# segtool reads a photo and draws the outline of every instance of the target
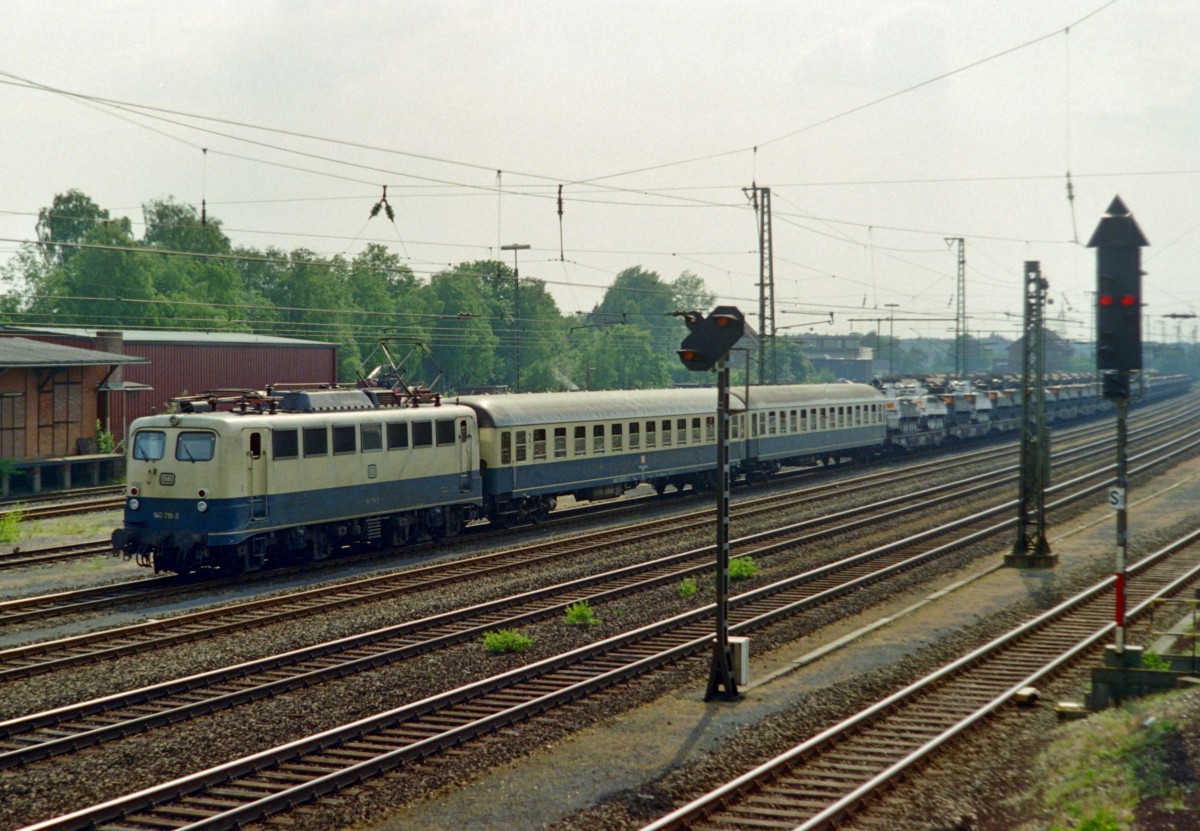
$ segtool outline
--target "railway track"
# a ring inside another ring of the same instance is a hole
[[[111,545],[104,541],[73,543],[23,551],[17,547],[8,553],[0,552],[0,570],[88,557],[103,556],[111,554]]]
[[[17,513],[21,522],[102,511],[122,509],[124,502],[124,486],[102,486],[54,493],[32,495],[0,503],[0,520]]]
[[[238,578],[224,577],[199,580],[194,577],[161,577],[158,582],[142,579],[96,588],[87,588],[46,595],[0,601],[0,625],[31,620],[44,622],[59,614],[71,614],[123,605],[143,599],[155,599],[202,589],[265,579],[314,569],[313,563],[242,576]],[[981,448],[956,456],[910,465],[900,472],[893,469],[878,470],[800,491],[808,499],[819,497],[823,488],[841,489],[860,488],[876,483],[893,484],[898,481],[918,481],[930,472],[940,472],[977,463],[981,452],[1004,452]],[[543,525],[564,524],[630,511],[629,499],[622,505],[591,505],[563,513]],[[1092,425],[1065,431],[1060,441],[1073,440],[1087,446],[1091,437],[1103,434],[1105,430]],[[1184,417],[1170,415],[1160,421],[1146,425],[1134,437],[1156,434],[1186,421]],[[340,557],[320,565],[326,567],[336,567],[360,561],[380,561],[387,555],[371,552],[354,556]],[[108,550],[108,541],[96,541],[85,545],[76,556],[94,556],[101,548]],[[29,560],[41,562],[64,558],[53,549],[23,552],[29,558],[47,556],[46,560]],[[403,549],[407,553],[431,549],[433,544]],[[660,505],[656,497],[647,497],[648,504]],[[0,570],[6,567],[4,557],[0,554]],[[799,478],[809,475],[809,471],[800,471]],[[485,526],[477,528],[480,533],[487,530]],[[14,562],[13,566],[27,564]]]
[[[86,828],[113,831],[120,829],[233,828],[276,814],[388,771],[458,746],[654,670],[711,651],[713,606],[708,606],[434,696],[131,794],[29,826],[28,831],[69,831]],[[898,558],[868,566],[866,553],[856,560],[863,571],[834,580],[832,569],[793,577],[730,599],[731,632],[744,635],[809,609],[856,586],[878,583],[947,553],[1014,528],[1015,518],[996,522],[989,512],[960,520],[951,541],[906,539],[889,547]],[[1170,580],[1180,580],[1179,559],[1160,554],[1139,563],[1137,585],[1143,590],[1170,569]],[[1200,572],[1200,545],[1180,549],[1190,559],[1185,568],[1191,580]],[[1051,509],[1103,489],[1108,483],[1099,481],[1055,502]],[[933,721],[943,734],[951,721],[934,715],[911,719],[915,736],[922,721]],[[993,689],[990,700],[1003,702],[1013,683],[1003,682]],[[1088,639],[1093,644],[1109,627],[1103,623]],[[1092,591],[1106,594],[1111,577]],[[1101,603],[1099,615],[1106,619],[1111,607]],[[888,730],[888,735],[906,732],[895,723]],[[864,762],[845,762],[846,768],[867,767]],[[893,710],[888,705],[872,709],[883,715]],[[1067,654],[1075,656],[1082,647],[1071,646]],[[972,666],[974,654],[961,663]]]
[[[712,572],[712,548],[707,547],[555,586],[275,656],[0,723],[0,768],[10,767],[324,681],[381,666],[479,637],[488,629],[520,626],[563,613],[568,605],[584,598],[596,603]],[[974,528],[991,535],[1012,522],[993,527],[998,514],[1012,511],[1010,502],[976,513],[970,524],[950,523],[858,555],[828,562],[791,581],[790,592],[796,597],[806,593],[817,606],[900,568],[914,567],[915,557],[933,550],[939,556],[955,549],[936,541]],[[735,542],[735,555],[753,554],[762,561],[834,533],[877,524],[889,514],[911,515],[946,501],[945,488],[916,505],[901,497],[883,501],[874,510],[850,509],[835,517],[810,520]],[[1060,508],[1094,493],[1108,484],[1104,473],[1088,475],[1059,486],[1057,490],[1079,489],[1054,505]],[[981,491],[994,486],[994,475],[980,475],[974,487]],[[949,497],[959,502],[968,488],[962,482]],[[1142,469],[1161,462],[1162,458],[1145,463]],[[976,540],[968,533],[963,544]],[[1191,448],[1200,444],[1194,436]]]
[[[807,831],[835,827],[839,820],[864,807],[879,792],[915,770],[939,750],[1012,701],[1017,691],[1034,686],[1082,655],[1102,645],[1112,632],[1112,576],[1078,595],[728,783],[646,827],[642,831],[727,831],[776,827]],[[1127,620],[1133,622],[1144,615],[1154,599],[1175,595],[1200,581],[1200,533],[1197,529],[1132,566]]]
[[[0,682],[143,652],[259,625],[284,621],[471,580],[486,574],[494,574],[571,557],[584,557],[587,552],[682,533],[711,521],[711,511],[707,509],[615,529],[609,529],[500,552],[447,561],[271,598],[260,599],[59,639],[0,650]],[[180,590],[176,584],[142,581],[143,585],[105,587],[99,597],[86,590],[41,598],[31,598],[0,603],[0,615],[11,619],[45,616],[59,609],[79,610],[129,601],[146,595],[167,596]],[[885,518],[880,511],[899,516],[911,510],[903,504],[916,496],[944,501],[961,500],[968,492],[967,487],[987,488],[1012,479],[1010,467],[880,502],[872,515],[868,506],[824,517],[819,522],[839,530],[869,526]],[[878,472],[846,481],[834,493],[821,486],[750,500],[737,505],[733,514],[740,519],[799,506],[812,510],[817,498],[846,497],[846,487],[868,488],[878,480]],[[1059,460],[1101,453],[1103,448],[1088,446],[1059,454]],[[979,460],[977,451],[960,464]]]

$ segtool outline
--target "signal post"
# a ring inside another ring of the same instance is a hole
[[[735,306],[718,306],[707,317],[697,311],[680,314],[690,331],[677,351],[685,367],[693,371],[707,371],[716,367],[718,383],[717,430],[717,455],[716,592],[716,626],[709,680],[705,700],[737,700],[739,696],[733,670],[733,655],[728,632],[729,562],[729,516],[730,482],[728,445],[730,415],[729,370],[726,361],[729,350],[744,334],[744,316]]]
[[[1113,200],[1088,244],[1097,250],[1097,313],[1096,317],[1097,369],[1102,375],[1103,396],[1114,403],[1117,413],[1117,438],[1116,483],[1109,493],[1109,500],[1116,513],[1115,627],[1114,648],[1118,662],[1124,662],[1128,531],[1127,514],[1127,415],[1131,393],[1131,374],[1142,370],[1142,347],[1141,324],[1142,310],[1140,248],[1149,244],[1126,206],[1118,195]]]

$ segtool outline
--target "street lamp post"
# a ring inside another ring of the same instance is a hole
[[[515,391],[520,393],[520,345],[521,335],[519,311],[519,285],[518,250],[526,250],[532,247],[528,244],[510,244],[501,246],[501,251],[512,251],[514,258],[514,296],[513,309],[515,340]]]

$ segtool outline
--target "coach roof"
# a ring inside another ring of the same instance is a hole
[[[569,393],[538,393],[485,396],[463,396],[453,401],[472,407],[477,412],[480,425],[484,427],[507,427],[528,425],[646,419],[716,412],[717,397],[715,388],[694,389],[623,390],[617,391],[585,391]],[[731,394],[731,409],[740,410],[741,400]]]

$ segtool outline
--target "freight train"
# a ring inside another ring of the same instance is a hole
[[[541,520],[564,495],[583,501],[613,498],[644,482],[659,491],[715,486],[716,392],[713,388],[445,397],[396,394],[380,389],[324,388],[189,397],[178,401],[175,412],[136,419],[130,427],[124,523],[112,536],[113,549],[159,572],[246,571],[326,558],[349,546],[395,547],[416,540],[455,536],[470,521],[485,518],[502,525]],[[729,457],[733,478],[764,479],[785,466],[854,461],[1018,428],[1021,395],[1011,388],[909,381],[874,386],[854,383],[753,387],[731,390]],[[1095,384],[1064,382],[1046,390],[1047,418],[1061,420],[1094,413],[1105,403]],[[1186,390],[1185,377],[1153,382],[1145,398]]]

